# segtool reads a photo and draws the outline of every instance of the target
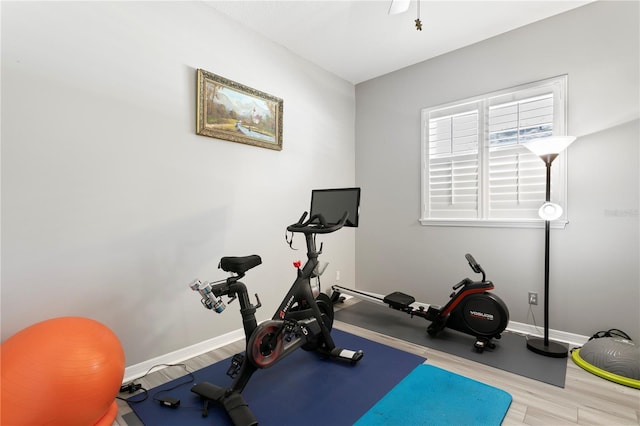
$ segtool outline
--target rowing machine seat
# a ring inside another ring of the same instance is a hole
[[[409,295],[405,294],[401,292],[394,292],[382,298],[384,302],[394,309],[403,310],[409,308],[411,304],[415,302],[415,298]]]

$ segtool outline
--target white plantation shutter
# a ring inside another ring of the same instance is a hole
[[[478,123],[479,115],[477,110],[474,110],[454,115],[447,115],[429,120],[429,188],[430,194],[429,207],[431,216],[441,218],[476,218],[478,213],[479,157],[478,153],[479,139]]]
[[[483,224],[493,226],[528,226],[539,221],[537,210],[545,200],[546,180],[546,169],[543,161],[521,145],[532,138],[565,134],[566,108],[566,76],[554,78],[439,107],[424,109],[422,113],[423,128],[422,161],[423,168],[422,189],[423,204],[421,222],[425,224],[448,225],[454,224],[463,225]],[[566,208],[565,160],[555,160],[552,170],[552,200]],[[559,223],[566,224],[566,215]]]
[[[489,144],[488,173],[488,210],[486,216],[490,218],[537,218],[539,208],[545,200],[546,180],[546,171],[543,161],[520,144],[537,137],[552,136],[553,128],[553,93],[543,95],[488,107],[488,140]]]
[[[538,210],[545,200],[546,180],[546,170],[542,161],[536,156],[520,145],[516,145],[512,147],[489,149],[489,182],[488,186],[489,198],[487,218],[531,218],[536,219],[538,215]]]

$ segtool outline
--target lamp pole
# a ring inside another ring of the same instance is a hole
[[[549,346],[549,327],[546,325],[549,324],[549,270],[550,258],[549,254],[550,250],[550,220],[546,219],[545,222],[545,260],[544,283],[544,322],[545,326],[544,331],[544,346]],[[548,204],[551,200],[551,166],[553,161],[559,154],[548,154],[542,157],[546,165],[546,201]]]
[[[539,212],[540,217],[545,219],[545,255],[544,278],[544,338],[532,337],[527,338],[527,348],[534,352],[548,357],[561,358],[567,357],[568,353],[567,347],[563,344],[549,340],[549,280],[550,250],[550,226],[551,220],[556,219],[561,216],[562,211],[561,207],[551,203],[551,170],[552,162],[558,157],[559,153],[568,147],[575,139],[574,137],[550,137],[552,138],[535,139],[523,145],[537,155],[545,162],[546,168],[546,202],[541,208]]]
[[[527,346],[529,350],[545,356],[560,358],[567,357],[568,351],[564,345],[549,340],[549,291],[550,239],[550,225],[551,221],[547,219],[545,222],[545,244],[544,287],[544,339],[532,338],[527,338]],[[546,154],[541,157],[546,165],[546,202],[550,202],[550,196],[551,188],[550,184],[551,178],[551,166],[553,161],[559,154]]]

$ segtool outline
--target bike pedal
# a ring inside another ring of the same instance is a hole
[[[228,369],[226,373],[227,375],[233,379],[237,376],[244,362],[245,357],[243,354],[239,353],[239,354],[234,355],[231,361],[231,365]]]

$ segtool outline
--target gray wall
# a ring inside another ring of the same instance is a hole
[[[244,29],[200,2],[67,2],[1,2],[2,70],[2,219],[1,322],[2,339],[33,323],[56,316],[80,315],[98,319],[113,329],[123,342],[129,366],[240,328],[237,305],[217,316],[203,309],[187,284],[193,277],[221,278],[216,262],[222,255],[262,254],[264,264],[250,272],[246,283],[263,299],[259,319],[269,318],[294,275],[290,263],[305,252],[291,252],[284,242],[284,228],[308,207],[311,188],[362,185],[362,226],[325,237],[326,286],[340,269],[342,283],[383,292],[402,288],[424,301],[444,300],[453,282],[470,274],[462,255],[471,251],[490,274],[516,321],[527,321],[526,291],[542,291],[542,230],[432,228],[419,226],[420,108],[559,74],[569,73],[569,132],[581,138],[570,148],[569,195],[570,225],[552,235],[552,328],[584,334],[611,327],[621,328],[640,338],[638,327],[638,3],[597,3],[354,87]],[[202,68],[284,99],[284,151],[278,152],[195,135],[195,68]],[[541,323],[540,305],[534,312]]]
[[[216,268],[220,256],[260,254],[264,263],[250,272],[245,280],[251,292],[262,296],[258,319],[269,319],[296,275],[291,262],[305,256],[305,250],[292,252],[284,241],[285,228],[309,208],[311,188],[354,186],[354,145],[355,87],[247,30],[200,2],[2,2],[2,272],[1,313],[2,339],[35,322],[58,316],[78,315],[91,317],[108,325],[121,338],[129,366],[242,328],[236,301],[221,316],[201,308],[198,295],[186,286],[195,277],[214,279],[226,276]],[[201,68],[284,99],[284,148],[281,152],[195,135],[196,69]],[[355,230],[347,229],[325,237],[324,260],[329,262],[328,277],[339,271],[346,282],[355,280]],[[304,239],[297,237],[294,246],[304,249]]]
[[[517,229],[430,227],[420,225],[420,109],[567,73],[569,77],[568,100],[568,134],[579,137],[569,149],[568,204],[569,225],[563,230],[551,230],[550,328],[585,335],[614,327],[627,331],[635,339],[640,339],[639,296],[639,100],[639,2],[597,2],[361,84],[356,86],[356,181],[363,189],[361,225],[356,238],[357,287],[380,293],[402,290],[427,303],[445,303],[453,283],[472,274],[463,256],[470,251],[496,284],[496,292],[508,304],[513,322],[533,323],[527,302],[527,291],[543,292],[544,236],[543,229]],[[542,303],[532,309],[538,325],[543,325]]]

